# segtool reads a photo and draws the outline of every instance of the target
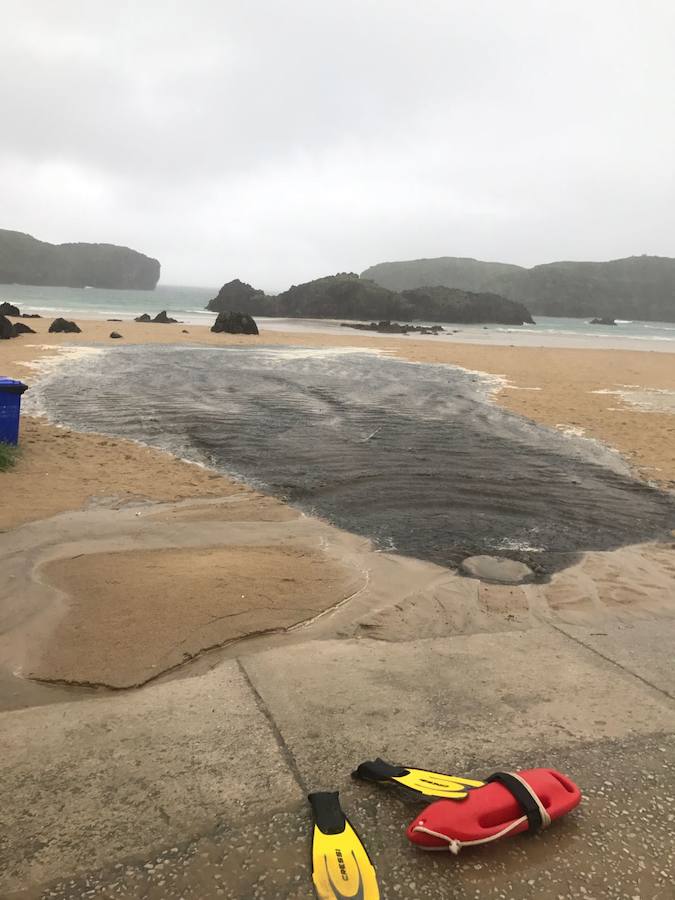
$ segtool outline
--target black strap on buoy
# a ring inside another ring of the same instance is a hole
[[[536,801],[531,790],[525,787],[521,780],[509,773],[503,772],[497,772],[485,779],[486,783],[498,782],[509,791],[522,809],[528,820],[528,829],[533,832],[540,831],[545,824],[541,812],[541,804]]]

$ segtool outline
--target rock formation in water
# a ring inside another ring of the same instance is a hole
[[[12,304],[8,302],[2,302],[0,305],[0,315],[18,317],[21,315],[19,308]]]
[[[491,292],[525,304],[535,314],[554,316],[623,318],[657,321],[675,321],[675,258],[642,255],[604,262],[557,262],[536,266],[529,269],[509,264],[486,262],[474,259],[450,257],[383,263],[371,267],[362,273],[363,278],[372,279],[387,289],[400,291],[438,285],[470,291]]]
[[[259,310],[267,299],[263,291],[254,288],[249,284],[235,279],[223,285],[216,297],[208,302],[206,309],[211,311],[220,312],[238,311],[240,312],[260,314]]]
[[[616,321],[612,318],[608,317],[603,317],[599,318],[595,317],[588,324],[594,325],[615,326],[617,325]]]
[[[252,316],[246,313],[224,311],[219,313],[214,324],[211,329],[211,332],[252,335],[258,335],[259,331],[256,323]]]
[[[519,324],[532,321],[529,311],[522,305],[493,294],[476,294],[444,288],[427,288],[423,290],[407,291],[402,295],[352,273],[339,273],[294,286],[273,298],[237,281],[226,284],[217,297],[210,301],[207,308],[225,307],[231,310],[229,296],[245,288],[246,311],[255,315],[272,316],[366,320],[370,319],[387,320],[399,319],[453,322],[492,322],[502,324]]]
[[[48,329],[49,333],[80,333],[81,329],[75,322],[67,320],[61,317],[57,317],[51,324]]]
[[[70,243],[56,245],[40,241],[29,235],[14,231],[0,229],[0,283],[8,283],[72,287],[76,288],[91,287],[110,289],[128,289],[151,290],[155,288],[160,276],[160,262],[129,248],[110,244]]]

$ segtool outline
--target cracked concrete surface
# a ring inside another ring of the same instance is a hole
[[[310,520],[294,518],[264,526],[220,520],[207,502],[210,536],[249,545],[306,538],[329,544],[369,573],[367,585],[345,604],[287,633],[253,639],[203,657],[180,672],[132,692],[98,693],[58,691],[26,708],[0,712],[0,769],[4,801],[0,809],[0,896],[9,900],[100,898],[303,900],[312,896],[308,862],[310,822],[305,792],[339,788],[346,811],[363,837],[378,869],[383,898],[438,898],[668,900],[675,895],[672,834],[675,820],[675,695],[672,548],[647,546],[584,559],[548,584],[511,588],[480,585],[432,565],[372,551],[366,543]],[[403,829],[418,810],[393,794],[349,779],[356,763],[379,754],[394,761],[482,776],[497,768],[555,766],[578,782],[585,797],[579,809],[538,837],[524,836],[458,856],[421,853],[407,844]],[[17,577],[65,551],[96,552],[103,546],[200,546],[199,513],[195,506],[148,508],[145,524],[130,510],[92,510],[59,517],[57,538],[53,523],[38,523],[2,536],[4,559]],[[59,603],[37,586],[21,608],[2,603],[4,636],[27,627],[26,640],[58,621]],[[593,585],[592,597],[579,590],[586,582]],[[652,599],[641,607],[640,592]]]

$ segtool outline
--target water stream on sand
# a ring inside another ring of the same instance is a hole
[[[372,537],[381,547],[452,567],[469,554],[490,553],[521,559],[548,572],[569,564],[579,552],[667,537],[675,524],[675,500],[628,476],[617,456],[591,441],[564,436],[507,412],[490,403],[489,384],[474,373],[447,366],[418,365],[364,351],[287,348],[217,348],[153,345],[112,348],[99,354],[73,359],[54,369],[34,390],[33,408],[40,406],[56,421],[74,427],[139,440],[246,480],[352,532]]]

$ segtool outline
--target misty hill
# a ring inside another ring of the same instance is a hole
[[[362,277],[374,280],[386,288],[399,291],[429,285],[442,285],[459,289],[493,292],[525,304],[535,314],[558,316],[627,318],[658,321],[675,321],[675,259],[652,256],[639,256],[605,262],[557,262],[536,266],[529,269],[513,265],[450,257],[378,264],[364,271]]]
[[[442,286],[431,286],[402,291],[402,296],[409,305],[411,310],[408,317],[432,322],[471,323],[494,323],[516,325],[527,323],[533,324],[532,317],[525,305],[490,292],[480,293]]]
[[[341,273],[297,285],[272,298],[236,279],[223,286],[217,297],[208,302],[207,309],[214,311],[241,311],[252,315],[363,320],[374,319],[399,319],[443,322],[520,324],[532,321],[529,312],[523,305],[491,293],[478,293],[441,287],[435,287],[405,291],[400,294],[353,273]]]
[[[40,241],[24,233],[0,229],[0,283],[60,286],[83,288],[87,286],[111,289],[132,289],[151,290],[155,288],[160,276],[160,262],[131,249],[110,244],[70,243],[56,245]]]

